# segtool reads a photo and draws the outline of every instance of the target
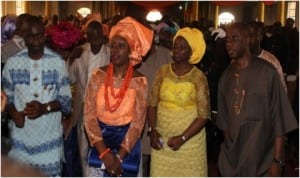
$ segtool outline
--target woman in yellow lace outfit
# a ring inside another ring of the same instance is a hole
[[[200,61],[205,51],[206,46],[201,32],[197,29],[187,27],[178,31],[175,36],[172,52],[174,62],[162,66],[156,75],[152,88],[148,110],[149,128],[152,149],[151,156],[150,175],[153,176],[207,176],[206,142],[205,125],[210,115],[209,91],[206,76],[198,69],[193,65]]]

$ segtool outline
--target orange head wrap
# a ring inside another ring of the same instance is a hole
[[[109,35],[109,39],[111,40],[113,36],[117,35],[122,37],[126,39],[130,47],[131,51],[131,53],[129,57],[132,65],[136,65],[142,61],[142,56],[145,56],[151,47],[153,38],[153,34],[154,34],[152,30],[146,27],[134,19],[130,17],[126,17],[121,20],[114,26],[112,28]]]

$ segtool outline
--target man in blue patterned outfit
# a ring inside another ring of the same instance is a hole
[[[65,67],[64,61],[57,54],[45,47],[45,28],[41,20],[37,17],[33,16],[30,21],[29,30],[25,36],[25,43],[27,47],[15,55],[9,58],[3,70],[2,80],[3,88],[8,97],[8,101],[7,110],[11,117],[9,125],[12,142],[12,148],[9,153],[9,157],[38,168],[48,176],[60,176],[62,168],[63,148],[62,126],[61,121],[62,117],[62,113],[66,114],[70,113],[71,107],[71,95],[69,79]]]

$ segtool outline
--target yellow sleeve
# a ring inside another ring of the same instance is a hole
[[[204,119],[210,119],[210,96],[208,84],[207,79],[203,72],[200,71],[197,75],[193,76],[195,82],[197,94],[197,103],[198,117]]]

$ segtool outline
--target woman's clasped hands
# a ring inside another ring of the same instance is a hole
[[[161,134],[156,130],[154,130],[150,132],[150,139],[151,145],[154,149],[159,150],[163,148],[164,148],[164,141],[162,139]],[[169,138],[167,142],[168,147],[174,151],[175,151],[179,150],[182,145],[183,145],[185,141],[183,140],[182,139],[182,135],[177,135],[179,136],[174,136]]]
[[[114,153],[110,152],[106,154],[102,159],[104,163],[106,170],[111,176],[121,176],[123,171],[122,168],[122,164],[120,160]]]

